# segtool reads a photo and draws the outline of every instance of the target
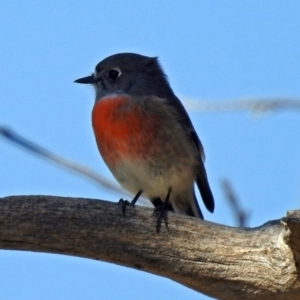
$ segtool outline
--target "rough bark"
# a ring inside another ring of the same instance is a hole
[[[167,277],[195,290],[218,299],[300,299],[300,211],[289,212],[282,220],[271,221],[257,228],[245,229],[230,227],[170,213],[169,218],[169,232],[164,226],[158,235],[155,230],[156,222],[152,215],[152,209],[142,207],[128,208],[126,217],[122,216],[120,207],[111,202],[88,199],[68,198],[45,196],[13,196],[0,199],[0,249],[23,250],[72,255],[110,262]]]

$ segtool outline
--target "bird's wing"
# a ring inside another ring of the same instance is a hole
[[[209,185],[206,172],[204,165],[204,158],[205,160],[204,150],[203,146],[198,136],[188,115],[183,105],[179,99],[175,95],[171,99],[166,101],[166,103],[172,106],[175,110],[178,115],[178,120],[187,133],[197,149],[199,154],[199,159],[200,163],[197,175],[196,182],[201,195],[203,201],[206,207],[210,212],[214,212],[214,198]]]

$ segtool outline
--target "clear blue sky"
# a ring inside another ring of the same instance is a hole
[[[72,160],[82,163],[111,178],[97,151],[90,123],[90,114],[94,99],[93,88],[74,84],[73,80],[91,73],[96,63],[111,54],[129,51],[151,56],[158,56],[178,97],[221,101],[246,97],[273,97],[277,96],[300,97],[300,17],[300,1],[164,1],[47,1],[33,1],[25,2],[0,0],[0,125],[6,125],[46,147]],[[258,120],[246,112],[191,113],[192,120],[205,147],[207,172],[216,201],[215,214],[204,213],[207,220],[228,225],[235,225],[233,217],[220,188],[220,180],[225,177],[232,181],[245,209],[251,211],[250,226],[259,226],[268,220],[283,217],[287,210],[299,208],[300,198],[300,148],[299,111],[285,111],[267,115]],[[138,299],[210,299],[171,281],[145,273],[91,260],[64,256],[24,252],[0,251],[0,299],[12,300],[21,299]],[[103,191],[84,179],[28,154],[0,139],[0,196],[23,194],[41,194],[108,199],[115,202],[122,196]]]

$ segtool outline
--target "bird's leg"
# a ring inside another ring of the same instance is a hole
[[[131,202],[127,200],[124,200],[122,197],[119,201],[119,202],[117,203],[122,205],[122,209],[123,215],[124,217],[126,212],[126,208],[128,205],[132,205],[130,206],[134,207],[138,199],[142,193],[142,190],[140,190],[135,196],[132,200]]]
[[[155,208],[153,214],[157,219],[157,223],[156,228],[157,233],[159,233],[161,228],[161,224],[163,220],[165,224],[168,231],[169,230],[168,225],[168,211],[170,206],[169,201],[170,196],[171,192],[171,188],[169,188],[168,191],[167,195],[163,204]]]

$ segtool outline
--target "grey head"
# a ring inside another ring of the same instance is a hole
[[[169,85],[168,81],[158,61],[157,57],[149,57],[132,53],[120,53],[108,57],[98,63],[93,74],[89,76],[75,80],[76,83],[89,84],[94,86],[96,93],[96,100],[111,94],[128,94],[134,96],[152,96],[154,95],[160,98],[166,98],[174,96],[173,92]]]

